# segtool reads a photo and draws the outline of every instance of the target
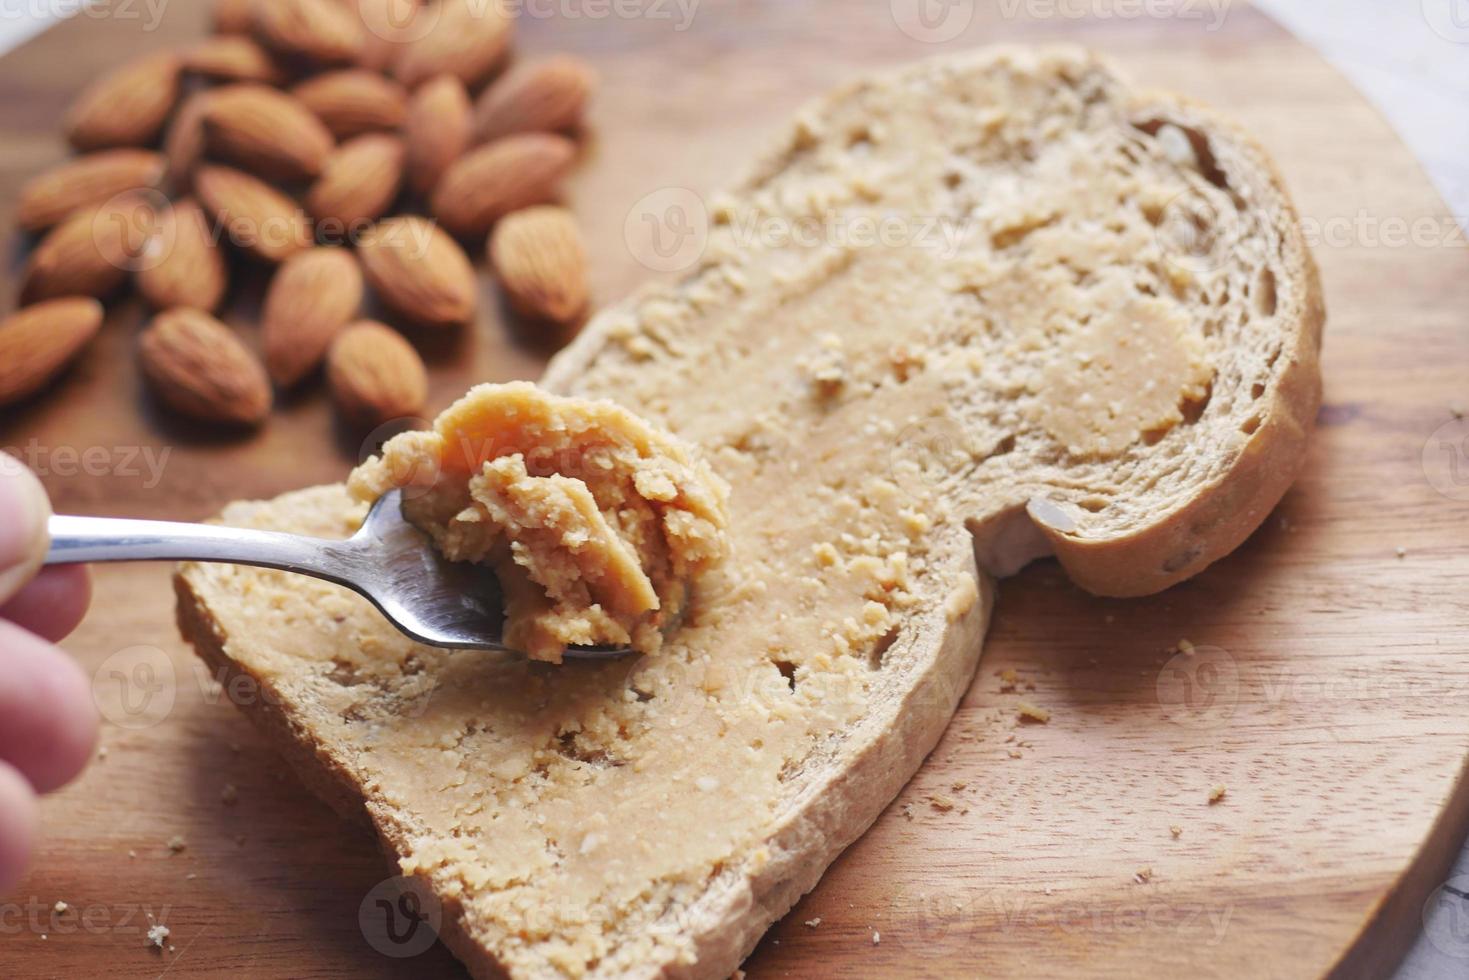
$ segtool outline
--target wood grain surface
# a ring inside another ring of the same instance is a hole
[[[1235,555],[1188,584],[1146,601],[1104,601],[1081,594],[1048,562],[1004,583],[980,676],[939,748],[899,799],[760,946],[746,967],[752,977],[866,976],[1241,977],[1383,976],[1415,934],[1469,819],[1469,626],[1464,529],[1469,522],[1469,425],[1450,413],[1469,404],[1469,251],[1415,163],[1380,117],[1337,75],[1257,12],[1234,4],[1219,25],[1202,4],[1163,18],[1045,16],[1067,5],[1008,3],[975,12],[955,38],[930,44],[896,25],[907,0],[701,2],[681,31],[683,5],[642,3],[643,17],[589,16],[609,4],[528,3],[519,34],[522,54],[577,51],[603,74],[589,140],[566,196],[586,230],[596,298],[610,301],[649,276],[624,232],[637,200],[666,187],[713,191],[808,97],[872,68],[1000,40],[1075,40],[1114,53],[1137,78],[1215,103],[1243,121],[1276,156],[1312,237],[1327,292],[1326,408],[1302,478],[1274,517]],[[305,793],[230,703],[253,692],[219,690],[175,633],[166,567],[99,568],[94,611],[66,646],[96,676],[106,756],[44,806],[44,839],[32,873],[0,906],[0,977],[414,977],[463,975],[442,947],[405,960],[380,955],[365,939],[358,906],[388,871],[370,839]],[[129,300],[114,305],[100,341],[51,392],[0,413],[0,444],[41,470],[59,511],[200,520],[227,502],[340,479],[360,453],[361,437],[339,430],[320,391],[289,399],[256,437],[226,439],[169,418],[144,396],[132,358],[141,311]],[[56,123],[70,96],[103,67],[204,34],[204,4],[172,0],[154,26],[144,5],[73,18],[0,62],[0,225],[8,229],[18,184],[65,154]],[[428,347],[435,410],[477,381],[536,377],[550,346],[513,324],[486,282],[484,314],[471,331]],[[29,243],[10,233],[4,239],[7,294]],[[171,953],[144,948],[148,913],[170,928]],[[1049,724],[1014,726],[1021,696],[1051,710]],[[1003,693],[997,670],[1016,669],[1023,690]],[[256,342],[246,298],[231,318]]]

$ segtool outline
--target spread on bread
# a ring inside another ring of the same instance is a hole
[[[478,386],[444,412],[431,430],[398,435],[351,475],[349,489],[359,500],[370,501],[395,488],[404,488],[403,516],[428,533],[447,558],[492,566],[503,589],[506,609],[505,641],[534,659],[559,662],[570,645],[628,646],[644,654],[658,651],[665,631],[684,611],[691,582],[724,553],[727,487],[689,446],[612,403],[554,396],[525,383]]]

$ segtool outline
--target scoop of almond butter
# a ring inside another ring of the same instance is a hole
[[[403,516],[429,534],[446,558],[489,565],[500,581],[506,604],[505,642],[535,659],[559,663],[567,645],[612,645],[652,654],[689,604],[692,583],[726,552],[727,486],[687,444],[612,403],[553,396],[527,383],[478,386],[444,412],[429,430],[396,436],[351,475],[348,487],[355,497],[368,502],[397,487],[404,490]]]

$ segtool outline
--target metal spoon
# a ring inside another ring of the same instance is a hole
[[[393,490],[375,502],[357,533],[344,541],[214,525],[55,515],[49,521],[51,544],[44,564],[151,560],[217,562],[264,567],[311,576],[350,588],[372,602],[392,624],[418,643],[451,649],[510,650],[503,642],[504,610],[499,585],[490,570],[473,564],[447,561],[434,547],[427,535],[401,517],[401,491]],[[606,647],[571,647],[566,656],[582,659],[602,659],[623,656],[627,649]]]

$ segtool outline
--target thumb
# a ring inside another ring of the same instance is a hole
[[[48,498],[38,478],[24,465],[8,454],[0,452],[0,605],[14,595],[38,572],[49,545],[47,524],[51,511]]]

